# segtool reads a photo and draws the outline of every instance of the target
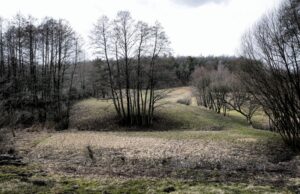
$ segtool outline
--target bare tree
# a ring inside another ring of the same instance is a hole
[[[164,31],[160,24],[158,23],[151,27],[142,22],[137,22],[132,19],[129,12],[124,11],[120,11],[112,22],[105,16],[99,19],[92,33],[92,41],[99,55],[106,63],[109,76],[110,89],[113,102],[117,114],[124,124],[131,125],[148,125],[152,124],[157,101],[161,99],[162,95],[155,91],[158,79],[156,70],[159,63],[159,57],[168,53],[168,47],[169,43]]]
[[[192,85],[196,87],[198,91],[198,97],[197,99],[198,105],[205,106],[203,107],[208,108],[209,104],[210,104],[209,99],[209,92],[208,92],[211,81],[209,74],[209,72],[206,68],[202,67],[200,67],[195,70],[192,75]]]
[[[234,76],[229,83],[230,87],[230,92],[226,99],[226,104],[231,108],[239,113],[245,117],[247,121],[250,125],[253,125],[252,118],[253,117],[255,113],[260,107],[257,101],[253,95],[249,92],[245,86],[243,86],[242,81],[236,77]]]
[[[280,134],[285,142],[296,149],[300,149],[300,88],[299,59],[300,43],[299,39],[300,35],[300,30],[299,1],[287,0],[282,3],[280,8],[267,15],[251,30],[244,36],[243,43],[244,56],[249,59],[248,64],[244,68],[245,77],[244,81],[260,104],[262,105],[266,113],[271,120],[275,130]]]

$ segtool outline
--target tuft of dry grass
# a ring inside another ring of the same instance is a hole
[[[188,97],[181,99],[177,100],[177,103],[182,104],[189,106],[191,103],[191,98],[189,97]]]
[[[164,100],[171,103],[175,103],[183,99],[189,99],[190,101],[189,105],[193,106],[197,106],[197,101],[195,96],[194,95],[194,89],[191,87],[181,87],[177,88],[173,88],[170,93],[169,93],[167,98],[165,99]]]

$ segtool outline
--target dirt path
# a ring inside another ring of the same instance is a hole
[[[190,99],[191,101],[190,107],[191,106],[197,106],[197,102],[196,98],[194,94],[195,92],[193,88],[191,87],[179,87],[181,88],[176,88],[172,90],[171,91],[168,95],[167,99],[166,100],[170,102],[176,103],[178,100],[183,99]]]

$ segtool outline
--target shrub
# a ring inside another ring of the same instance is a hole
[[[187,105],[187,106],[191,105],[191,97],[187,97],[177,100],[177,103]]]

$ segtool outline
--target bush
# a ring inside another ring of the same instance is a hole
[[[177,103],[187,105],[187,106],[191,105],[191,97],[185,97],[185,98],[177,100]]]
[[[11,141],[11,135],[9,130],[7,129],[2,128],[1,130],[0,128],[0,154],[13,154],[14,152],[14,147],[12,142]]]
[[[34,119],[35,121],[33,114],[27,111],[23,111],[19,112],[16,112],[14,118],[15,116],[15,123],[13,124],[17,125],[21,125],[23,127],[28,127],[33,125],[34,123]]]
[[[69,114],[68,116],[67,112],[63,112],[62,114],[61,112],[61,115],[56,117],[55,120],[55,130],[59,131],[63,130],[68,129],[69,125]]]
[[[3,126],[8,126],[9,124],[9,118],[8,114],[2,113],[0,111],[0,128],[5,127]]]

